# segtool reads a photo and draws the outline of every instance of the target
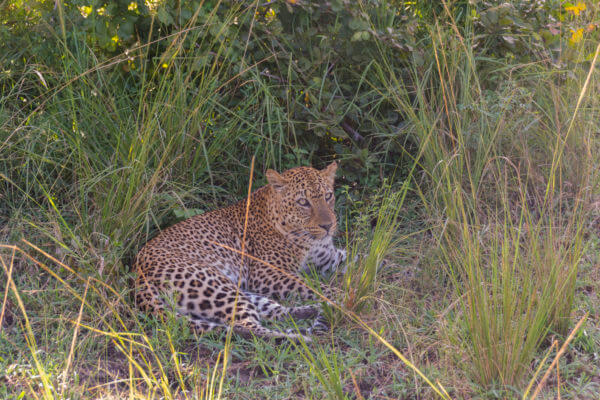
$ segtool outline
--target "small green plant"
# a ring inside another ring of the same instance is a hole
[[[334,346],[329,348],[318,346],[315,348],[309,348],[305,342],[301,340],[299,346],[299,352],[310,367],[310,373],[322,386],[328,399],[335,400],[346,400],[350,398],[345,392],[345,388],[347,377],[347,371]]]

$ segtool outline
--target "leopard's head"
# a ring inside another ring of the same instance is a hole
[[[288,170],[280,174],[273,170],[268,170],[265,174],[270,185],[271,219],[277,229],[288,238],[304,241],[320,240],[335,233],[337,229],[337,222],[334,210],[335,199],[333,187],[337,164],[333,162],[323,170],[319,170],[309,167],[299,167]]]

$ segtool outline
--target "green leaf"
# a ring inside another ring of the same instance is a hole
[[[332,0],[331,3],[331,8],[333,12],[339,13],[345,10],[344,9],[344,8],[341,0]]]
[[[166,25],[172,25],[174,22],[172,17],[165,7],[159,7],[158,11],[157,12],[157,17],[160,22]]]
[[[129,39],[133,35],[134,29],[134,18],[129,18],[124,22],[120,25],[117,32],[119,37],[124,39],[125,40]]]
[[[423,55],[419,52],[418,51],[412,53],[413,59],[415,63],[416,66],[420,67],[424,65],[424,60],[425,62]]]
[[[172,211],[177,219],[186,219],[192,217],[196,215],[203,214],[204,210],[195,208],[187,209],[185,209],[177,208]]]
[[[513,25],[514,21],[509,17],[505,16],[506,17],[502,17],[499,21],[499,25],[502,26],[509,26]]]
[[[181,19],[182,19],[184,23],[188,22],[190,18],[191,18],[193,14],[191,10],[187,8],[185,8],[181,10]]]
[[[348,134],[341,128],[336,125],[329,127],[329,133],[333,136],[335,137],[345,139],[343,138],[348,138]]]
[[[360,41],[364,39],[362,39],[362,33],[364,32],[359,31],[357,32],[356,32],[352,35],[351,40],[352,42],[356,41]]]
[[[351,19],[348,25],[350,29],[357,31],[358,30],[362,31],[368,29],[369,29],[369,24],[367,21],[360,19],[356,18],[352,18],[354,19]]]

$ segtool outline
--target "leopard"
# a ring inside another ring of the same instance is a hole
[[[244,336],[311,341],[313,335],[326,331],[329,327],[321,311],[322,295],[331,299],[334,295],[333,287],[323,283],[317,289],[308,285],[305,272],[312,268],[322,275],[336,270],[346,259],[346,250],[335,247],[333,239],[337,231],[334,185],[338,164],[334,161],[322,170],[304,166],[296,167],[280,173],[270,168],[265,173],[267,184],[235,204],[191,217],[163,230],[141,248],[134,260],[136,275],[135,300],[139,308],[148,314],[161,315],[170,307],[178,315],[187,319],[196,332],[205,333],[218,328],[231,329]],[[314,319],[310,328],[279,330],[263,326],[263,322],[287,319]],[[293,305],[282,305],[281,300],[291,300]],[[293,303],[293,299],[310,304]]]

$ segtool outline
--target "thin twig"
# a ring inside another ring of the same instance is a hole
[[[562,355],[563,355],[572,339],[574,338],[575,334],[579,329],[588,316],[587,312],[579,321],[571,332],[568,337],[559,350],[556,355],[550,366],[547,370],[530,399],[530,400],[534,400],[538,396],[540,392],[547,380],[550,374]]]
[[[364,137],[357,131],[345,120],[343,120],[340,125],[346,133],[350,135],[352,139],[356,142],[360,142],[364,141]]]
[[[364,400],[364,398],[361,393],[354,374],[351,368],[348,369],[351,376],[352,381],[354,386],[357,397],[358,400]]]
[[[7,283],[4,295],[1,312],[0,313],[0,333],[2,330],[2,325],[4,318],[5,311],[8,298],[7,298],[10,285],[10,283],[12,280],[12,270],[13,272],[14,259],[16,248],[13,247],[12,250],[11,262],[7,274]]]
[[[90,278],[88,277],[85,288],[77,320],[75,326],[72,340],[68,357],[66,366],[63,372],[63,378],[61,388],[61,397],[63,397],[63,393],[66,386],[68,373],[71,365],[78,334],[81,321],[86,298],[90,282]]]

